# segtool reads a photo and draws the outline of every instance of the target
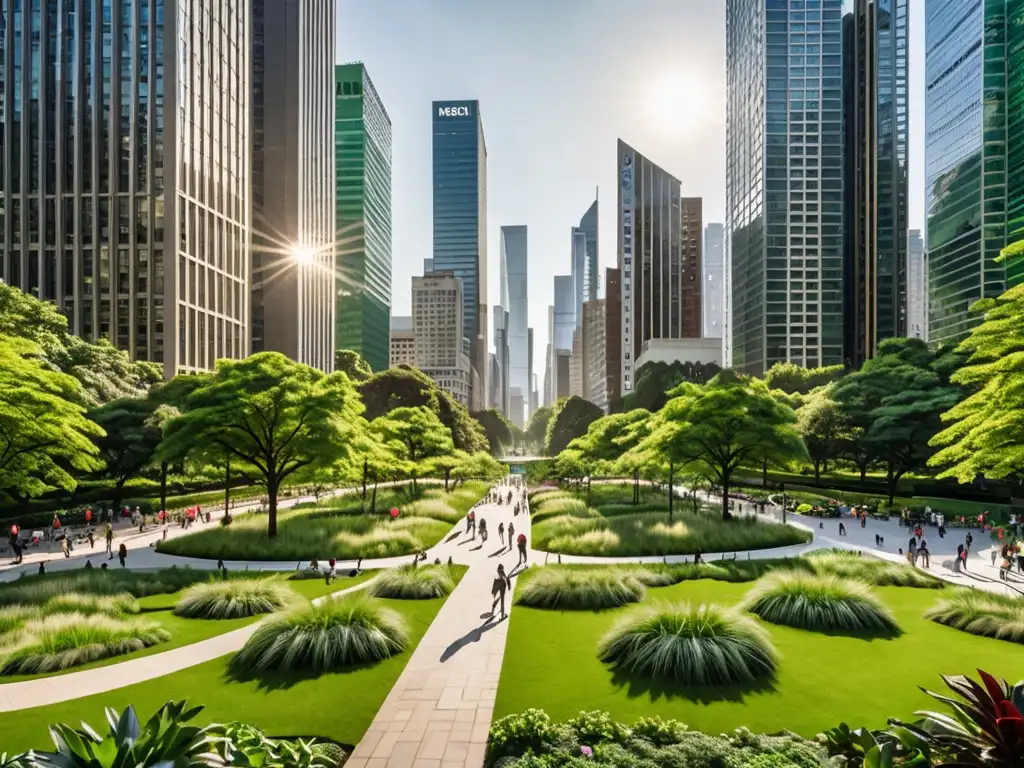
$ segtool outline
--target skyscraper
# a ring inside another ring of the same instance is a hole
[[[433,148],[433,269],[451,271],[462,280],[464,308],[464,336],[470,340],[470,357],[476,375],[481,381],[482,391],[471,396],[472,408],[478,410],[485,403],[488,347],[487,318],[487,194],[486,147],[478,101],[436,101],[432,103]]]
[[[843,362],[843,219],[842,0],[817,0],[813,3],[789,3],[772,0],[727,0],[727,181],[725,234],[730,286],[729,350],[733,367],[744,373],[760,374],[777,362],[788,360],[810,367]]]
[[[724,229],[722,223],[708,223],[704,230],[704,239],[703,262],[704,273],[702,303],[703,317],[703,336],[709,338],[722,338],[724,331],[725,294],[724,277],[725,270],[724,253]]]
[[[497,380],[489,383],[491,395],[489,406],[498,410],[507,417],[509,412],[509,353],[508,336],[509,314],[503,305],[499,304],[492,308],[493,314],[494,344],[495,352],[490,356],[494,359],[491,368],[491,373],[497,375]]]
[[[587,262],[588,268],[586,279],[588,300],[596,299],[599,293],[599,250],[598,221],[599,207],[597,190],[595,190],[595,200],[581,218],[578,229],[586,235],[587,241]]]
[[[1024,210],[1021,175],[1024,170],[1023,150],[1007,140],[1024,135],[1021,109],[1024,69],[1009,66],[1011,58],[1021,64],[1021,27],[1024,23],[1024,6],[1016,0],[991,0],[981,3],[964,0],[932,0],[925,5],[926,35],[925,172],[926,186],[929,342],[943,344],[962,340],[981,318],[968,310],[978,299],[997,296],[1022,277],[1019,264],[1007,265],[996,260],[1007,243],[1008,230],[1020,232],[1020,222],[1011,223],[1007,218]],[[1015,168],[1016,189],[1008,188],[1007,166]],[[1014,98],[1016,109],[1011,109],[1007,97]]]
[[[606,299],[586,301],[583,308],[582,344],[583,397],[604,410],[608,409],[607,375],[606,370],[606,322]]]
[[[334,148],[335,85],[333,76],[335,5],[331,0],[253,0],[253,229],[253,262],[254,348],[278,351],[293,359],[327,371],[333,371],[335,330],[335,223]]]
[[[252,13],[248,0],[178,0],[175,19],[164,17],[163,4],[140,0],[48,3],[0,1],[0,280],[55,304],[68,319],[71,332],[90,341],[105,338],[137,359],[163,363],[165,376],[212,368],[216,358],[243,358],[250,350],[251,105],[250,92]]]
[[[908,235],[907,258],[907,336],[927,340],[927,280],[926,265],[921,234],[920,230],[911,230]]]
[[[335,261],[337,289],[336,349],[352,349],[359,353],[375,372],[388,368],[388,324],[391,306],[392,266],[392,217],[391,210],[392,140],[391,121],[363,63],[351,63],[335,66],[335,140],[336,228],[337,243]]]
[[[621,291],[621,271],[616,268],[606,268],[605,275],[606,297],[605,302],[605,359],[606,391],[609,408],[616,407],[622,397],[622,335],[623,329]]]
[[[856,0],[853,11],[843,18],[843,55],[845,156],[844,181],[844,359],[855,368],[874,355],[881,340],[907,335],[907,298],[908,112],[908,0]]]
[[[640,353],[644,341],[653,338],[698,338],[702,335],[701,288],[702,207],[700,198],[681,198],[680,181],[620,140],[617,154],[620,172],[618,226],[618,264],[621,271],[621,307],[622,395],[629,394],[635,379],[633,363]]]
[[[580,327],[582,320],[582,307],[584,302],[590,300],[589,287],[589,271],[587,241],[586,233],[579,229],[574,227],[571,233],[571,245],[570,260],[574,299],[573,305],[574,327]]]
[[[528,308],[528,231],[525,225],[500,227],[500,259],[507,273],[508,328],[510,412],[508,416],[513,424],[522,427],[528,418],[529,396],[531,385],[531,373]]]
[[[463,405],[469,406],[472,371],[462,332],[464,304],[462,296],[463,284],[451,271],[435,271],[426,276],[413,276],[412,281],[413,334],[416,365],[442,388],[450,393]]]

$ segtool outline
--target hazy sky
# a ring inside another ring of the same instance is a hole
[[[703,196],[705,222],[724,220],[725,170],[725,0],[479,0],[339,0],[337,62],[363,60],[391,118],[393,130],[393,314],[410,314],[412,274],[422,274],[422,262],[432,252],[431,101],[478,98],[488,151],[488,218],[489,306],[497,300],[499,227],[521,223],[529,226],[529,320],[535,331],[535,371],[542,380],[548,304],[552,303],[554,274],[569,274],[570,232],[600,189],[600,268],[615,265],[616,139],[621,138],[681,180],[683,196]],[[911,0],[911,228],[923,224],[923,0]]]

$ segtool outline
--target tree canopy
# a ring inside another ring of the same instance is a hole
[[[837,381],[843,377],[845,370],[843,366],[838,365],[808,369],[791,362],[780,362],[775,364],[765,373],[764,380],[769,388],[781,390],[788,394],[808,394],[814,389]]]
[[[177,457],[211,444],[236,459],[266,487],[269,501],[268,537],[277,535],[277,497],[281,485],[296,472],[312,465],[331,464],[346,455],[348,443],[363,408],[348,377],[338,373],[328,376],[313,368],[293,361],[276,352],[263,352],[240,361],[219,360],[216,368],[188,398],[187,409],[169,423],[161,452]]]
[[[545,453],[549,456],[556,456],[569,445],[571,441],[585,434],[591,423],[605,415],[602,409],[577,395],[557,401],[547,428],[545,443]]]
[[[643,409],[653,412],[661,409],[668,400],[668,393],[681,383],[687,381],[699,384],[704,384],[716,375],[722,369],[714,363],[702,363],[684,362],[676,360],[669,363],[659,361],[646,363],[637,372],[633,390],[622,399],[623,410]]]
[[[349,376],[352,381],[357,383],[365,381],[374,374],[368,362],[360,356],[357,352],[347,349],[340,350],[336,350],[334,364],[335,372],[342,372]]]
[[[488,442],[482,426],[470,416],[468,410],[421,371],[405,366],[400,366],[373,375],[358,386],[366,408],[366,418],[372,420],[389,413],[398,407],[428,407],[450,431],[455,447],[468,453],[488,450]]]
[[[405,462],[412,477],[414,486],[419,469],[418,463],[427,459],[451,453],[455,450],[450,431],[430,408],[424,406],[396,408],[385,416],[380,416],[372,422],[373,428],[383,435],[385,440],[401,447],[401,457]]]
[[[114,481],[113,493],[111,501],[113,508],[118,508],[122,499],[122,489],[128,480],[138,475],[151,464],[163,436],[163,428],[170,418],[166,411],[160,411],[164,416],[154,416],[158,408],[166,409],[170,406],[159,406],[147,398],[123,398],[104,405],[90,412],[89,417],[99,425],[105,433],[94,438],[102,459],[106,464],[105,475]]]
[[[532,414],[526,429],[525,433],[527,441],[535,445],[539,452],[543,452],[545,443],[548,425],[551,419],[554,410],[549,406],[541,406]]]
[[[504,447],[512,445],[514,441],[513,426],[504,415],[496,409],[487,409],[487,410],[472,412],[471,416],[480,424],[484,431],[490,446],[490,451],[493,456],[498,456],[502,455]]]
[[[93,439],[103,436],[103,430],[85,415],[79,382],[71,376],[52,369],[40,356],[41,349],[32,342],[0,335],[0,496],[16,499],[40,495],[51,486],[72,490],[77,484],[72,472],[89,473],[102,468]]]
[[[809,394],[797,412],[798,416],[798,427],[814,468],[815,480],[819,481],[822,470],[827,471],[828,464],[838,459],[846,449],[851,430],[841,407],[830,397],[829,387],[820,387]]]

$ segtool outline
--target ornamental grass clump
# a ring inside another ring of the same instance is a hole
[[[272,618],[260,625],[232,661],[232,665],[241,672],[296,671],[310,671],[317,673],[379,662],[405,650],[409,642],[408,629],[400,616],[373,598],[354,596],[305,606]]]
[[[817,576],[795,571],[777,571],[762,578],[749,594],[742,605],[743,609],[773,623],[813,631],[853,633],[899,633],[899,628],[893,615],[863,582],[831,576]]]
[[[842,552],[831,551],[823,554],[811,552],[807,559],[816,573],[850,579],[857,579],[874,586],[894,586],[929,589],[941,589],[946,585],[942,580],[919,569],[906,565],[885,561],[868,556],[861,556],[854,552]]]
[[[395,569],[383,571],[370,584],[366,590],[371,596],[384,598],[417,600],[442,597],[451,593],[455,586],[455,581],[448,566],[419,566],[405,565]]]
[[[137,599],[130,594],[126,593],[111,595],[103,595],[76,593],[68,593],[53,597],[43,605],[43,612],[47,614],[75,612],[86,614],[104,614],[117,617],[140,613],[140,605]]]
[[[274,579],[239,579],[197,585],[187,590],[175,606],[173,614],[189,618],[212,619],[233,619],[271,613],[297,604],[302,599],[286,585]]]
[[[964,589],[958,590],[951,596],[940,601],[924,614],[925,618],[972,634],[1024,644],[1024,598],[1006,596]]]
[[[586,503],[579,499],[561,496],[531,501],[531,518],[535,523],[562,516],[581,518],[595,517],[599,514],[594,510],[590,509]]]
[[[684,604],[655,607],[643,607],[625,617],[599,642],[598,653],[601,660],[628,674],[654,680],[667,680],[687,685],[703,686],[748,685],[773,676],[777,665],[777,654],[766,632],[750,618],[717,606]]]
[[[562,568],[552,567],[543,569],[517,590],[516,602],[521,605],[552,610],[599,610],[619,607],[631,603],[641,602],[646,593],[646,589],[633,573],[617,568]]]
[[[404,506],[402,510],[403,515],[439,520],[453,524],[461,520],[465,514],[441,498],[424,498]]]
[[[101,614],[66,613],[48,616],[28,621],[17,631],[17,638],[10,644],[0,648],[0,674],[37,674],[63,670],[102,659],[134,652],[168,640],[171,635],[154,622],[135,620],[121,620]]]

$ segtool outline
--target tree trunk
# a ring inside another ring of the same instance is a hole
[[[160,468],[160,484],[161,488],[160,495],[160,511],[166,511],[167,485],[168,464],[166,461],[161,463]]]
[[[860,480],[863,486],[866,481],[866,474],[867,464],[865,463],[858,462],[858,466],[860,474]]]
[[[444,488],[446,495],[449,491],[449,482],[451,470],[446,468],[444,478]]]
[[[378,480],[375,475],[374,482],[370,510],[371,514],[375,513],[376,509],[376,505],[378,484]]]
[[[729,502],[730,472],[723,472],[721,476],[722,500],[722,504],[723,520],[730,520],[731,514],[729,511]]]
[[[893,467],[890,465],[887,469],[888,504],[889,508],[893,506],[894,498],[899,478],[898,473],[894,471]]]
[[[367,491],[368,459],[364,459],[362,477],[362,492],[361,497],[365,502]]]
[[[123,496],[123,488],[127,478],[121,478],[116,481],[114,486],[112,506],[120,512]]]
[[[633,473],[633,505],[639,505],[640,497],[639,474],[638,468],[634,468]]]
[[[692,490],[692,507],[694,515],[696,515],[698,511],[698,486],[695,484]]]
[[[591,496],[591,491],[592,479],[590,475],[588,475],[587,480],[587,502],[589,506]]]
[[[821,466],[820,462],[816,460],[814,463],[815,480],[815,484],[820,486],[820,476]]]
[[[767,487],[768,477],[768,462],[766,458],[763,462],[762,475],[762,487]]]
[[[268,538],[274,538],[277,534],[277,512],[278,490],[278,481],[275,474],[270,474],[267,479],[268,505]]]
[[[225,516],[229,516],[230,504],[230,474],[231,460],[229,455],[226,460],[225,473],[225,489],[224,512]]]
[[[669,468],[668,499],[668,503],[669,523],[671,524],[673,517],[673,511],[674,507],[673,503],[674,499],[674,461],[670,460]]]

